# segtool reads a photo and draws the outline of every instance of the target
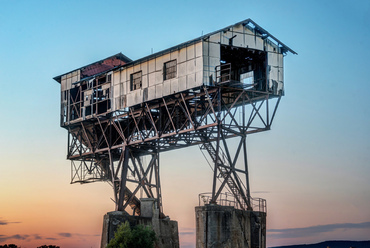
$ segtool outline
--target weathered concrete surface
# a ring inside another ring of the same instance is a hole
[[[103,225],[102,237],[101,242],[101,248],[105,248],[111,239],[114,238],[114,234],[120,224],[128,221],[131,227],[141,224],[147,226],[151,226],[156,234],[158,240],[156,244],[156,248],[179,248],[178,224],[177,221],[170,220],[169,218],[161,219],[159,217],[159,211],[154,204],[154,200],[144,200],[145,204],[142,206],[141,210],[146,216],[150,216],[152,217],[131,216],[123,212],[117,211],[109,212],[104,216]],[[153,213],[149,214],[149,209],[151,209]]]
[[[196,248],[266,248],[266,213],[260,212],[238,210],[233,207],[214,205],[205,205],[207,206],[195,207],[196,215]]]

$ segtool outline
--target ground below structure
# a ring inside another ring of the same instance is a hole
[[[248,211],[237,209],[231,206],[224,206],[209,204],[195,208],[196,214],[196,248],[266,248],[266,212]]]
[[[156,234],[157,238],[156,248],[179,248],[178,224],[177,221],[171,220],[167,217],[168,218],[159,218],[159,210],[155,208],[154,199],[140,199],[142,203],[141,206],[141,216],[131,216],[124,212],[118,211],[109,212],[104,216],[103,225],[102,237],[101,242],[101,248],[105,248],[108,244],[111,239],[114,238],[114,234],[120,224],[128,221],[131,227],[141,224],[147,226],[151,226]]]

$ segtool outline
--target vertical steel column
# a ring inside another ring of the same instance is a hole
[[[123,203],[125,195],[126,187],[127,176],[129,157],[129,148],[127,147],[125,147],[123,153],[124,153],[123,160],[121,162],[122,156],[121,157],[119,163],[123,162],[122,167],[121,173],[121,177],[118,195],[118,202],[116,202],[116,211],[123,211]]]

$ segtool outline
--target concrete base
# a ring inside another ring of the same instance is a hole
[[[111,239],[114,238],[114,234],[120,224],[128,221],[131,227],[141,224],[147,226],[151,226],[156,234],[157,237],[156,248],[179,248],[178,224],[177,221],[170,220],[169,218],[161,219],[159,217],[159,211],[154,206],[152,200],[152,204],[149,204],[147,200],[142,199],[141,198],[142,202],[147,202],[142,205],[142,214],[146,217],[140,216],[131,216],[124,212],[117,211],[109,212],[104,216],[102,237],[101,242],[101,248],[105,248],[108,244]],[[147,207],[152,210],[153,211],[148,211]]]
[[[206,205],[195,208],[196,214],[196,248],[266,248],[266,213],[263,212],[247,211],[240,210],[233,207],[214,205]]]

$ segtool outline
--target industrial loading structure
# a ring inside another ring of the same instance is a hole
[[[247,135],[269,130],[273,121],[281,98],[284,94],[283,59],[284,55],[295,52],[249,18],[233,25],[137,60],[132,61],[121,53],[53,78],[61,84],[61,126],[68,131],[68,150],[67,159],[71,160],[71,183],[85,183],[105,181],[112,185],[115,211],[105,215],[102,242],[103,248],[112,237],[117,224],[115,220],[129,220],[131,224],[142,223],[152,225],[159,239],[159,247],[179,247],[177,223],[164,215],[162,208],[159,153],[196,145],[206,154],[213,169],[213,185],[209,193],[199,195],[200,206],[196,207],[197,236],[196,247],[265,247],[266,217],[266,200],[251,198],[249,185],[246,140]],[[230,137],[237,145],[235,150],[230,148]],[[144,192],[145,198],[138,198],[140,188]]]

